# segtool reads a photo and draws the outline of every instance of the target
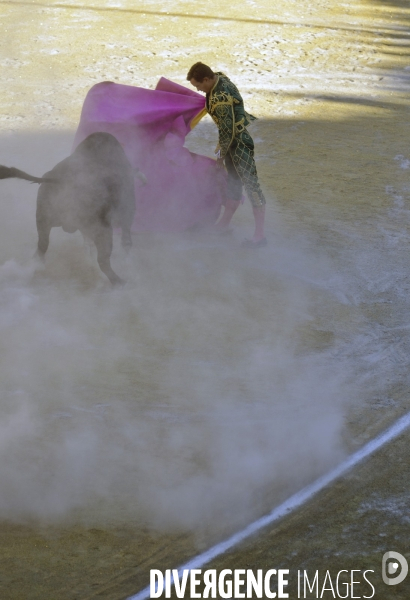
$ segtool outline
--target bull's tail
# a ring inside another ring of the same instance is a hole
[[[7,167],[0,164],[0,179],[17,178],[29,181],[33,183],[51,182],[55,180],[48,178],[41,178],[33,176],[13,167]]]

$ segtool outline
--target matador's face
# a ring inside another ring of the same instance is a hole
[[[202,82],[199,82],[193,78],[190,81],[191,85],[193,85],[197,90],[205,93],[209,93],[211,90],[214,84],[214,80],[210,78],[206,77],[205,77]]]

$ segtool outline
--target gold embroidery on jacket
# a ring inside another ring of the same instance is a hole
[[[240,136],[244,132],[252,117],[244,110],[243,101],[235,85],[222,73],[218,73],[216,82],[207,96],[206,107],[208,112],[218,128],[219,135],[220,157],[225,157],[236,136]]]

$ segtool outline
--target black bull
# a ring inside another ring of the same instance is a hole
[[[140,176],[143,180],[143,175],[135,171],[128,160],[122,147],[113,135],[100,132],[91,134],[75,149],[73,153],[40,178],[35,177],[14,168],[0,166],[0,179],[15,177],[41,184],[38,192],[36,218],[38,234],[38,255],[43,258],[48,248],[51,228],[61,226],[64,231],[72,233],[78,230],[86,237],[92,239],[96,245],[98,265],[113,285],[122,284],[121,280],[111,267],[110,259],[113,245],[113,227],[120,226],[122,233],[122,246],[127,249],[132,246],[131,229],[135,212],[134,175]]]

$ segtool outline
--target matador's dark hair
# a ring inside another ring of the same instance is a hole
[[[205,64],[201,62],[198,62],[191,66],[187,75],[187,80],[195,79],[197,82],[201,83],[205,77],[212,78],[214,75],[214,73],[210,67]]]

